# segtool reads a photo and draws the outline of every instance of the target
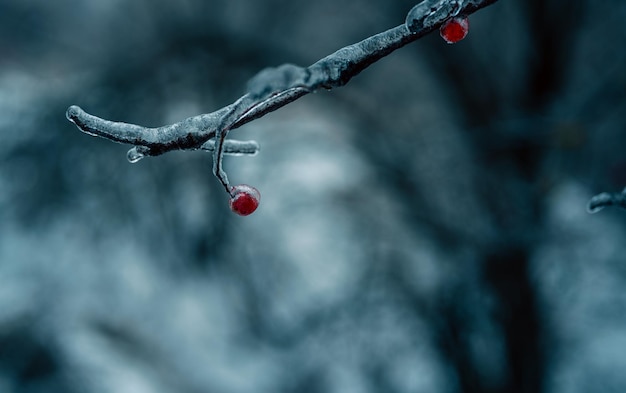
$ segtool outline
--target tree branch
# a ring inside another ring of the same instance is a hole
[[[607,207],[612,206],[617,206],[626,209],[626,187],[619,193],[610,193],[604,192],[594,196],[588,203],[587,210],[590,213],[595,213]]]
[[[232,104],[211,113],[191,117],[177,123],[156,128],[148,128],[137,125],[105,120],[89,114],[77,106],[70,106],[65,116],[81,130],[88,134],[135,146],[128,153],[128,161],[135,162],[146,156],[156,156],[172,150],[186,150],[201,149],[213,151],[213,171],[228,193],[233,193],[222,166],[223,154],[255,154],[259,148],[254,141],[245,142],[226,140],[228,132],[294,101],[303,96],[321,88],[328,89],[343,86],[353,77],[369,66],[397,49],[414,41],[440,27],[447,19],[458,14],[470,14],[498,0],[425,0],[418,4],[408,13],[405,23],[352,45],[345,47],[307,67],[301,67],[289,64],[263,70],[248,82],[247,93]]]

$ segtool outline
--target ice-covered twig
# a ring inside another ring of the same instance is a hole
[[[587,209],[588,213],[595,213],[601,210],[606,207],[613,206],[617,206],[626,209],[626,187],[619,193],[610,193],[604,192],[599,194],[592,197],[588,204]]]
[[[204,149],[213,151],[213,171],[228,193],[233,192],[222,166],[223,154],[253,154],[259,149],[255,142],[238,142],[226,140],[228,132],[294,101],[303,96],[321,88],[330,89],[344,85],[353,77],[370,65],[399,48],[414,41],[438,28],[449,18],[458,14],[468,15],[498,0],[425,0],[418,4],[408,13],[405,23],[355,44],[345,47],[307,67],[301,67],[289,64],[263,70],[250,80],[247,87],[247,93],[234,103],[211,113],[190,117],[178,123],[156,128],[148,128],[132,124],[108,121],[89,114],[77,106],[70,106],[67,111],[67,118],[77,125],[79,129],[88,134],[135,146],[128,153],[128,160],[135,162],[146,156],[156,156],[172,150]]]

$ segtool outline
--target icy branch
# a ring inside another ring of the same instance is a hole
[[[587,209],[589,213],[595,213],[601,210],[606,207],[613,206],[617,206],[626,209],[626,187],[619,193],[601,193],[595,196],[589,201]]]
[[[258,149],[257,143],[225,140],[228,132],[294,101],[303,96],[321,88],[330,89],[344,85],[353,77],[370,65],[397,49],[414,41],[440,27],[447,19],[458,14],[468,15],[498,0],[424,0],[409,11],[404,24],[368,38],[358,43],[343,48],[307,67],[301,67],[289,64],[263,70],[248,82],[247,93],[232,104],[214,112],[188,118],[178,123],[156,128],[148,128],[132,124],[108,121],[89,114],[77,106],[69,107],[66,114],[68,119],[77,125],[80,130],[88,134],[135,146],[128,153],[129,161],[135,162],[146,156],[156,156],[172,150],[204,149],[213,151],[213,171],[230,194],[231,188],[222,166],[223,154],[254,154]]]

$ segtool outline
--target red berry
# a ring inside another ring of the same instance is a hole
[[[242,185],[238,185],[231,188],[231,196],[229,202],[230,207],[233,212],[242,216],[246,216],[252,214],[258,207],[260,200],[260,192],[255,188],[248,185]]]
[[[469,19],[465,16],[456,16],[448,20],[441,26],[440,31],[441,36],[447,43],[452,44],[457,42],[465,38],[468,33],[469,27]]]

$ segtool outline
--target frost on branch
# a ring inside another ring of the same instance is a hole
[[[617,206],[626,209],[626,187],[619,193],[610,193],[604,192],[592,197],[588,204],[587,209],[588,213],[595,213],[607,207],[612,206]]]
[[[224,155],[252,155],[258,152],[258,145],[253,141],[237,141],[226,138],[230,131],[292,102],[305,95],[321,88],[330,89],[345,85],[350,79],[372,64],[399,48],[412,42],[438,28],[449,19],[459,14],[468,15],[498,0],[424,0],[409,11],[405,23],[368,38],[358,43],[345,47],[307,67],[288,64],[262,70],[247,83],[247,93],[233,103],[211,113],[191,117],[174,124],[153,128],[102,119],[87,113],[77,106],[70,106],[65,116],[81,130],[89,135],[102,137],[115,142],[133,145],[127,155],[128,160],[134,163],[147,156],[155,156],[174,150],[190,150],[203,149],[213,153],[213,172],[228,194],[232,196],[233,189],[221,162]]]

